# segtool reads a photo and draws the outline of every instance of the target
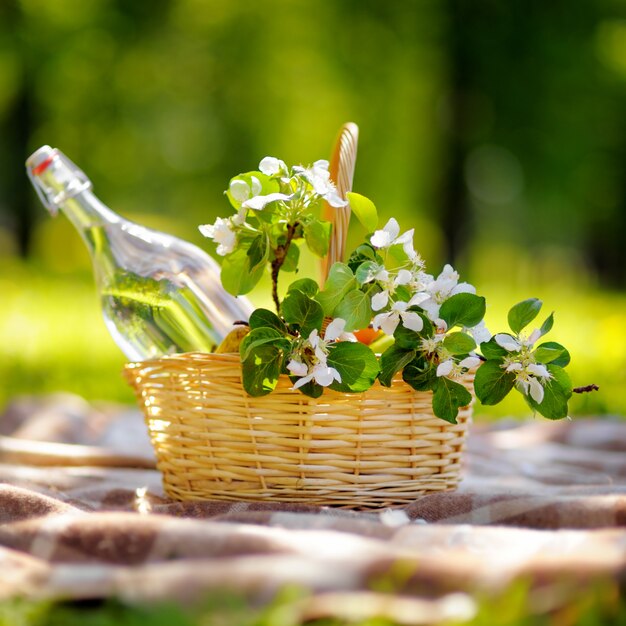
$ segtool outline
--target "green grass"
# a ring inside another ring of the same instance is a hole
[[[105,400],[132,403],[133,397],[121,375],[125,359],[110,337],[104,325],[90,274],[51,273],[45,267],[5,260],[0,265],[0,408],[15,395],[63,390],[78,394],[90,400]],[[618,293],[603,292],[589,287],[582,289],[573,281],[544,282],[540,287],[521,284],[476,282],[488,302],[487,323],[492,332],[505,330],[507,309],[515,302],[533,296],[544,299],[544,312],[556,311],[555,328],[548,338],[564,343],[572,352],[572,364],[568,369],[576,385],[599,384],[600,392],[573,397],[571,404],[571,415],[626,414],[626,314],[626,295]],[[516,393],[496,407],[476,407],[477,414],[493,417],[508,415],[528,415],[530,410]]]
[[[423,616],[403,609],[392,601],[399,596],[391,596],[386,615],[358,615],[345,604],[324,615],[313,597],[304,590],[289,588],[278,593],[272,601],[262,605],[232,591],[213,592],[200,603],[186,605],[162,601],[151,604],[131,603],[115,599],[77,602],[39,601],[16,599],[0,602],[0,626],[302,626],[399,626],[405,624],[423,624]],[[615,582],[591,585],[584,591],[573,594],[563,586],[547,586],[531,591],[523,582],[515,582],[502,594],[481,599],[459,594],[447,607],[457,607],[456,611],[448,609],[448,618],[432,623],[441,626],[618,626],[626,624],[626,604]],[[398,617],[389,617],[394,611]]]

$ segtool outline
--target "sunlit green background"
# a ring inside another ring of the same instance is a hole
[[[544,2],[477,0],[154,0],[147,2],[109,0],[1,0],[0,5],[0,406],[17,394],[67,389],[93,399],[133,401],[119,373],[125,360],[104,329],[91,281],[90,261],[77,234],[62,216],[53,221],[40,205],[23,171],[24,159],[43,143],[62,149],[88,173],[100,198],[120,214],[207,246],[196,228],[228,210],[222,193],[230,176],[253,168],[265,154],[304,164],[328,155],[340,124],[354,120],[362,130],[354,189],[374,199],[384,220],[395,215],[405,228],[416,228],[416,242],[433,273],[449,260],[489,299],[488,326],[502,331],[508,306],[526,297],[539,296],[557,319],[551,338],[564,342],[573,351],[572,375],[576,384],[598,383],[602,391],[572,400],[572,415],[626,413],[626,154],[626,1],[590,0]],[[490,411],[490,415],[528,414],[523,402],[511,401]]]

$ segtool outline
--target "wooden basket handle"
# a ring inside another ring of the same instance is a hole
[[[336,184],[338,194],[342,199],[346,199],[346,192],[351,192],[356,162],[359,129],[357,125],[350,121],[340,128],[331,157],[329,168],[331,180]],[[351,210],[349,205],[337,208],[331,206],[325,202],[323,208],[322,215],[323,219],[330,221],[333,225],[327,256],[321,261],[322,279],[323,285],[333,264],[338,261],[343,261],[345,249]]]

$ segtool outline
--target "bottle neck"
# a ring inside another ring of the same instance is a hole
[[[122,219],[99,200],[91,190],[91,183],[84,173],[59,151],[44,146],[27,163],[29,176],[46,208],[55,216],[59,209],[64,213],[84,237],[86,230],[96,227],[119,223]]]

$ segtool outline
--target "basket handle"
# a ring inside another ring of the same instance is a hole
[[[329,169],[331,180],[335,182],[338,194],[343,200],[346,196],[346,192],[351,192],[356,162],[359,128],[354,122],[347,122],[340,128],[331,157]],[[332,229],[327,256],[321,260],[322,282],[325,282],[331,267],[336,261],[343,261],[351,211],[349,204],[344,207],[335,208],[325,202],[323,208],[323,219],[330,221],[332,225]]]

